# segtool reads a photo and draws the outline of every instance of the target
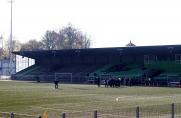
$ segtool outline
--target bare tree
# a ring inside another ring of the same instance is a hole
[[[21,47],[21,44],[19,40],[14,40],[12,41],[13,51],[20,51]]]
[[[84,33],[81,31],[75,28],[70,24],[68,26],[64,27],[63,28],[58,31],[60,32],[52,31],[47,30],[41,41],[38,41],[34,39],[30,40],[27,42],[23,44],[21,44],[21,51],[24,50],[28,51],[39,50],[52,50],[69,49],[74,49],[89,48],[91,44],[90,38]],[[17,48],[16,45],[15,47]]]
[[[10,52],[9,48],[10,50],[9,44],[9,40],[6,40],[4,46],[1,48],[2,50],[1,58],[9,58],[9,50]],[[19,40],[13,40],[12,43],[12,51],[20,51],[21,47],[21,42],[20,44]],[[10,53],[12,53],[11,51]],[[14,56],[13,58],[15,58]]]
[[[47,50],[51,50],[55,49],[57,40],[58,40],[58,33],[57,33],[54,31],[46,31],[46,32],[41,42],[42,42],[42,45],[43,49]]]
[[[75,28],[71,25],[69,24],[68,26],[64,27],[60,30],[59,31],[58,33],[54,31],[47,31],[44,36],[41,42],[42,42],[43,48],[43,49],[50,50],[68,49],[74,49],[89,48],[91,44],[91,42],[87,35],[85,34],[81,31]]]
[[[27,42],[23,44],[21,44],[21,51],[33,51],[42,49],[42,45],[41,42],[38,41],[34,39],[30,40]]]
[[[63,35],[63,38],[65,39],[63,39],[65,43],[64,44],[64,48],[69,49],[76,49],[85,48],[89,48],[90,46],[90,40],[86,34],[85,34],[81,31],[75,28],[70,24],[66,27],[65,27],[61,30],[59,31],[63,33],[58,34],[60,35]]]
[[[3,56],[3,37],[1,33],[0,37],[0,41],[1,45],[0,50],[0,58],[4,57]]]

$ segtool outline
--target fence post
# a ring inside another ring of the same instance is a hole
[[[172,109],[171,112],[171,118],[175,118],[175,107],[174,103],[172,103],[171,108]]]
[[[66,118],[66,113],[63,113],[62,116],[62,118]]]
[[[94,118],[97,118],[97,110],[95,110],[94,113]]]
[[[136,107],[136,118],[139,118],[139,107]]]
[[[14,118],[14,113],[13,112],[10,114],[10,118]]]

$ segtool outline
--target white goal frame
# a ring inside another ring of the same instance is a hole
[[[72,83],[72,73],[55,73],[54,75],[55,79],[58,79],[58,75],[69,75],[70,77],[70,83]]]
[[[101,80],[104,80],[105,78],[109,80],[109,78],[110,80],[112,76],[109,72],[108,74],[100,74],[99,76]]]

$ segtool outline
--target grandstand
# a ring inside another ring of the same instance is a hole
[[[13,52],[14,54],[19,55],[30,58],[35,59],[35,64],[13,75],[13,79],[22,80],[36,80],[36,77],[39,76],[41,81],[50,81],[48,82],[54,81],[55,73],[60,73],[56,76],[58,77],[58,75],[62,82],[83,83],[88,83],[90,78],[94,78],[94,76],[109,75],[110,78],[119,77],[123,77],[132,78],[136,80],[136,84],[144,84],[147,79],[151,78],[152,84],[155,85],[164,85],[162,86],[168,85],[168,82],[175,81],[180,81],[181,71],[181,45],[165,45],[161,46],[145,46],[125,47],[103,48],[78,49],[53,50],[45,51],[25,51]]]

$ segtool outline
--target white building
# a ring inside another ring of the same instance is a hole
[[[16,72],[16,63],[17,62],[13,61],[10,68],[10,60],[8,59],[1,59],[0,62],[0,79],[6,79],[10,77],[12,75],[10,74],[15,74]]]

